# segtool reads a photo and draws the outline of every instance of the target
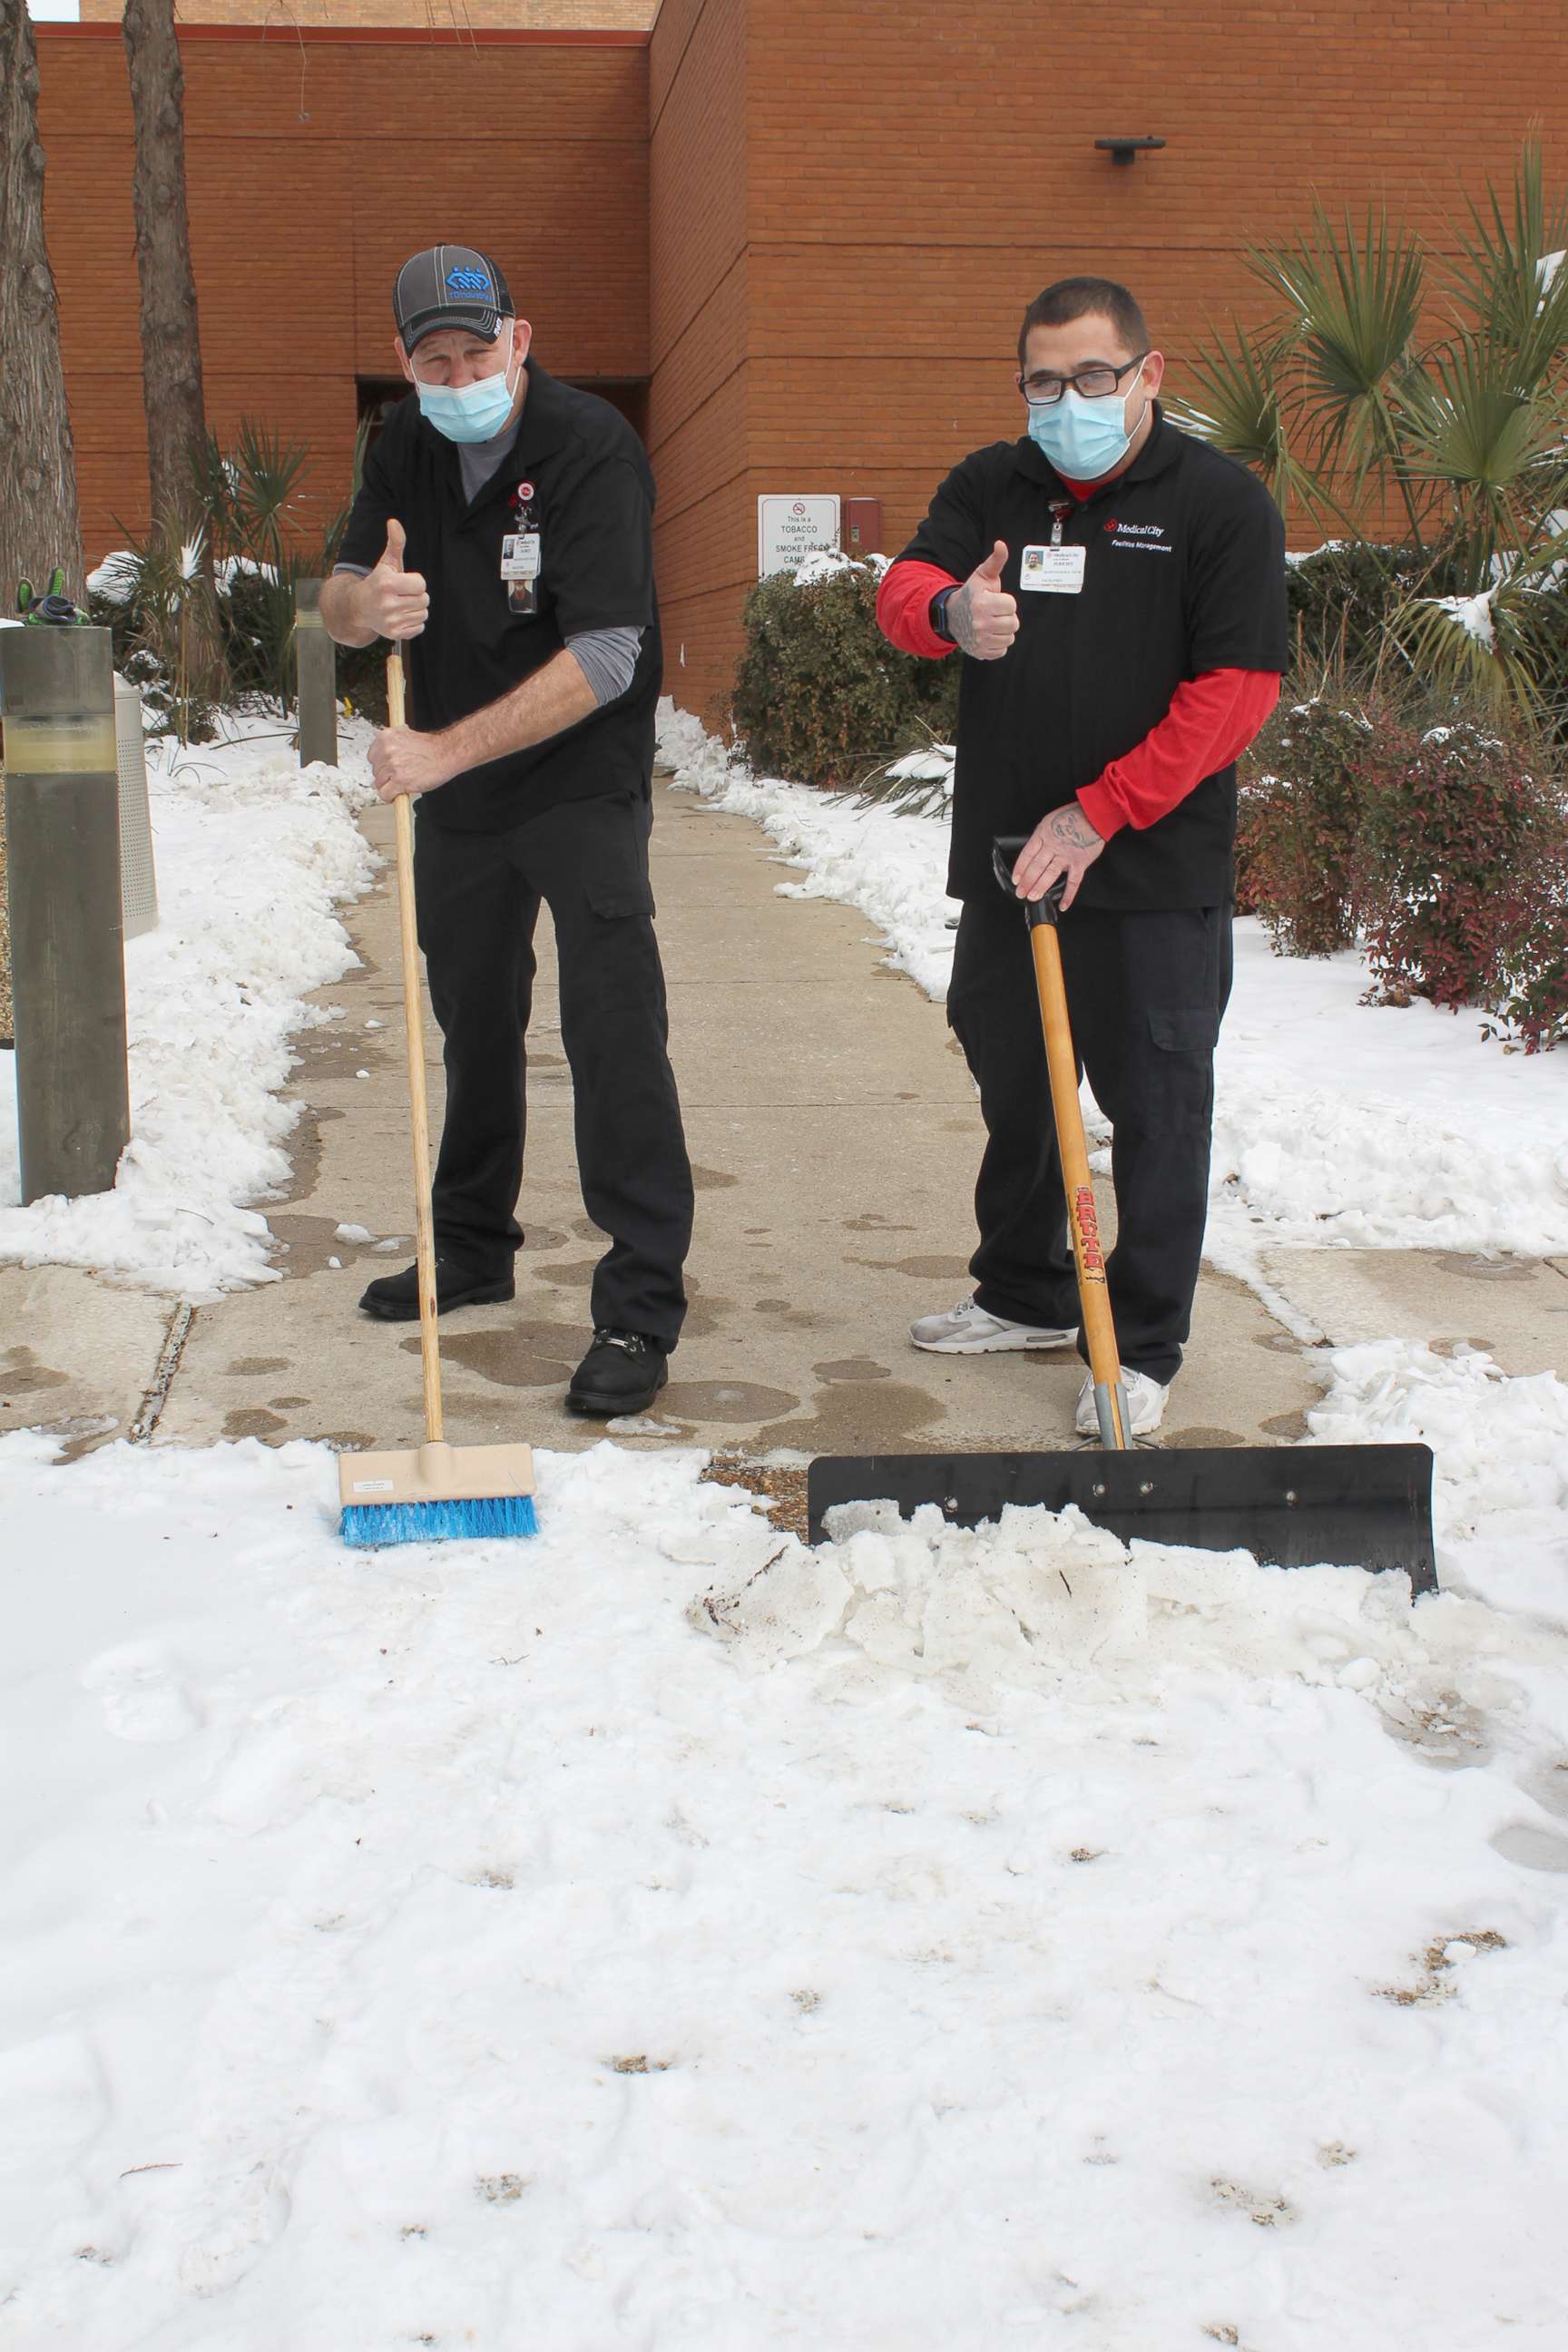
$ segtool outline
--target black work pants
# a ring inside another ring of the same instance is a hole
[[[542,899],[550,908],[556,937],[563,1045],[574,1084],[576,1155],[584,1207],[612,1243],[595,1270],[590,1300],[593,1326],[641,1332],[672,1349],[686,1310],[681,1271],[691,1236],[693,1192],[675,1081],[668,1059],[667,1007],[648,876],[649,803],[622,793],[556,806],[502,834],[455,831],[416,810],[416,866],[418,927],[434,1011],[443,1033],[447,1108],[433,1188],[437,1245],[455,1262],[485,1273],[504,1269],[523,1239],[514,1213],[521,1179],[526,1118],[524,1044],[536,966],[532,940]]]
[[[1180,1366],[1197,1280],[1205,1221],[1213,1110],[1213,1054],[1232,981],[1232,909],[1225,907],[1126,913],[1075,907],[1060,919],[1059,938],[1075,1047],[1097,1102],[1110,1122],[1118,1235],[1106,1272],[1122,1364],[1167,1383]],[[947,1013],[979,1087],[987,1139],[974,1199],[981,1242],[970,1264],[978,1304],[993,1314],[1037,1326],[1075,1327],[1079,1314],[1027,925],[1019,906],[1001,894],[963,903]]]

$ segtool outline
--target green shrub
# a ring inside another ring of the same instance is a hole
[[[1237,849],[1238,907],[1262,919],[1278,954],[1326,957],[1353,944],[1357,934],[1357,849],[1364,803],[1363,770],[1373,729],[1365,714],[1331,697],[1317,695],[1301,703],[1279,705],[1247,755],[1240,799]]]
[[[928,663],[897,651],[880,634],[874,616],[880,566],[847,561],[833,570],[813,566],[801,584],[790,572],[760,580],[747,600],[743,619],[745,641],[731,707],[739,741],[752,768],[815,785],[842,788],[858,783],[898,755],[938,736],[950,740],[955,719],[958,663]]]
[[[1287,573],[1287,598],[1294,669],[1300,678],[1330,671],[1341,674],[1373,668],[1382,652],[1388,617],[1406,594],[1414,571],[1414,551],[1384,542],[1339,540],[1290,561]]]

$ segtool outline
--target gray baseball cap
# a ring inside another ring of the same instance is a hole
[[[486,254],[462,244],[441,244],[411,257],[399,270],[394,290],[395,320],[405,349],[411,352],[423,336],[443,330],[460,329],[492,341],[499,335],[501,320],[514,315],[510,293],[500,268]]]

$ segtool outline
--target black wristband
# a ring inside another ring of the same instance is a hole
[[[954,583],[939,590],[931,598],[928,612],[930,625],[935,634],[950,644],[956,644],[956,639],[947,621],[947,606],[952,596],[958,593],[959,583]]]

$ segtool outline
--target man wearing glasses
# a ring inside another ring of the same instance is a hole
[[[652,477],[638,436],[608,403],[555,382],[536,362],[498,266],[477,249],[446,244],[415,256],[398,272],[394,297],[397,357],[416,395],[400,403],[367,458],[336,571],[320,598],[323,623],[340,644],[407,640],[413,725],[379,733],[370,757],[381,798],[416,794],[416,864],[419,936],[445,1050],[447,1107],[434,1187],[438,1309],[512,1297],[525,1120],[524,1054],[541,901],[550,906],[559,965],[563,1045],[572,1072],[579,1177],[587,1214],[611,1238],[592,1285],[593,1340],[566,1392],[572,1409],[603,1416],[642,1411],[661,1387],[686,1308],[682,1274],[692,1223],[692,1183],[667,1044],[666,1001],[649,886],[650,782],[661,655],[651,563]],[[360,1306],[379,1320],[412,1320],[418,1313],[416,1270],[372,1281]]]
[[[881,583],[878,617],[891,643],[920,656],[963,656],[948,890],[963,902],[947,1011],[979,1088],[987,1139],[977,1183],[973,1296],[910,1327],[917,1348],[958,1354],[1083,1346],[1026,929],[991,872],[994,835],[1027,835],[1013,880],[1026,898],[1063,884],[1060,943],[1076,1043],[1097,1101],[1111,1122],[1119,1240],[1107,1265],[1134,1435],[1158,1429],[1190,1326],[1206,1213],[1215,1045],[1230,988],[1237,760],[1275,704],[1287,656],[1283,527],[1272,499],[1254,476],[1168,423],[1156,399],[1164,369],[1134,297],[1110,280],[1077,277],[1050,286],[1028,307],[1019,337],[1017,384],[1026,404],[1026,434],[969,456],[942,483],[924,523]],[[1075,1425],[1089,1436],[1099,1426],[1086,1380]]]

